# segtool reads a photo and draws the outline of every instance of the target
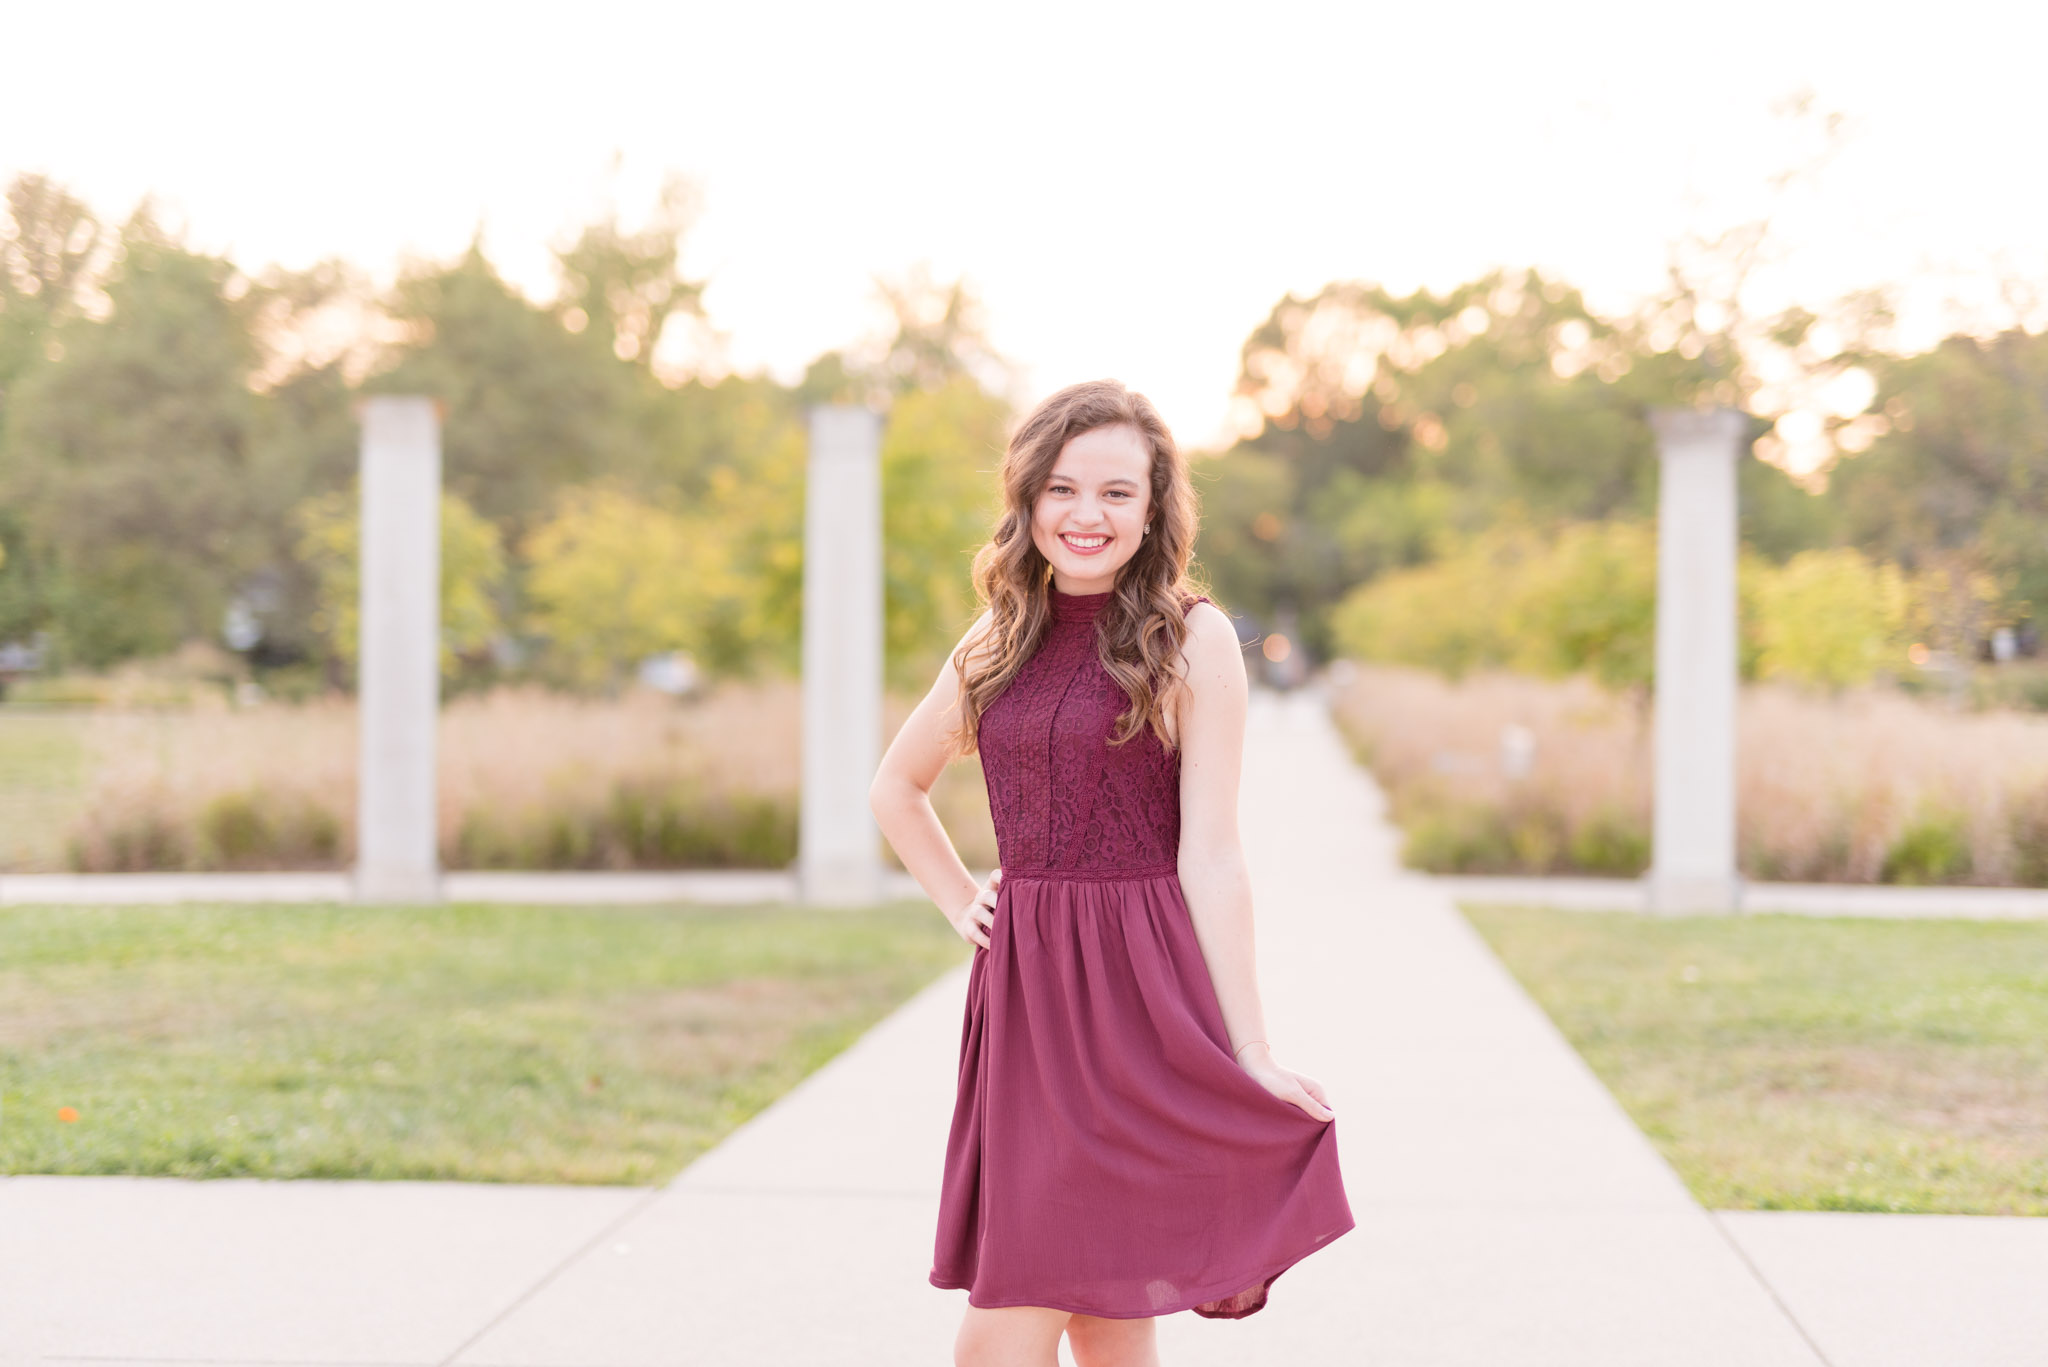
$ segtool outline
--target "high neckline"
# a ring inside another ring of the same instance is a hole
[[[1112,596],[1114,590],[1106,590],[1098,593],[1077,595],[1064,593],[1051,585],[1050,599],[1053,617],[1058,620],[1069,621],[1091,621]]]

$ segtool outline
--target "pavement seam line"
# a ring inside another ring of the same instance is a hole
[[[640,1199],[571,1252],[459,1344],[437,1363],[435,1367],[451,1367],[460,1356],[544,1289],[569,1268],[635,1218],[669,1190],[667,1184],[651,1189]]]
[[[1823,1367],[1835,1367],[1830,1358],[1792,1309],[1719,1217],[1719,1212],[1707,1208],[1705,1213],[1714,1228],[1734,1252],[1753,1277],[1807,1344]]]
[[[44,1354],[40,1362],[100,1362],[122,1364],[148,1363],[200,1367],[264,1367],[425,1367],[416,1361],[302,1359],[269,1357],[257,1358],[235,1358],[212,1356],[197,1358],[175,1358],[123,1355],[102,1355]]]

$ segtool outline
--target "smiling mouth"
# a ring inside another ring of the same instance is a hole
[[[1060,539],[1071,549],[1082,552],[1090,552],[1101,549],[1110,539],[1107,535],[1079,536],[1071,534],[1060,534]]]

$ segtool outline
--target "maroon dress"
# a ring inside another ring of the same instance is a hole
[[[1269,1093],[1237,1065],[1179,881],[1179,757],[1148,730],[1118,747],[1107,739],[1128,698],[1098,662],[1094,618],[1109,596],[1052,594],[1053,620],[1039,651],[981,716],[978,739],[1003,872],[989,943],[972,964],[931,1283],[966,1290],[974,1307],[1035,1306],[1119,1319],[1193,1311],[1229,1319],[1257,1312],[1281,1271],[1354,1226],[1340,1178],[1334,1122],[1320,1122]]]

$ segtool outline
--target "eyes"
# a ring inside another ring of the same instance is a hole
[[[1070,494],[1076,492],[1071,485],[1061,481],[1052,481],[1046,488],[1046,493],[1059,494]],[[1122,501],[1127,500],[1134,496],[1132,491],[1120,487],[1111,489],[1105,492],[1105,497]]]

